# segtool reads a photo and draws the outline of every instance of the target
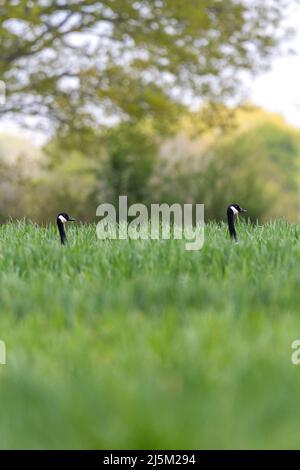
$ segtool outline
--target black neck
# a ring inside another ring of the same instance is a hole
[[[227,213],[228,221],[228,225],[230,236],[230,237],[236,241],[237,241],[237,237],[235,229],[234,220],[234,215],[230,209],[229,209]]]
[[[65,230],[64,231],[64,226],[61,220],[59,219],[58,218],[57,223],[58,229],[60,234],[61,244],[65,245],[67,241]]]

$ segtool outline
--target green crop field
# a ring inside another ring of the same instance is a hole
[[[291,343],[300,337],[300,227],[279,221],[261,227],[240,223],[238,229],[240,242],[237,246],[228,239],[226,225],[206,225],[204,249],[197,252],[184,251],[184,241],[98,241],[94,226],[75,225],[68,228],[68,246],[60,247],[56,227],[42,228],[21,222],[4,224],[0,229],[0,339],[6,343],[7,364],[0,366],[0,448],[256,448],[299,448],[300,427],[300,368],[291,363]]]

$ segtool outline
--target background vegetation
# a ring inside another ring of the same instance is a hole
[[[229,129],[204,130],[200,114],[186,114],[173,133],[163,137],[158,135],[150,121],[138,124],[124,123],[96,134],[84,130],[80,136],[69,134],[51,139],[42,152],[24,143],[21,150],[16,143],[7,137],[0,140],[0,186],[3,195],[0,205],[2,220],[6,220],[8,216],[19,218],[26,217],[36,222],[45,223],[55,219],[56,214],[64,209],[75,215],[81,221],[95,221],[96,208],[102,201],[117,204],[119,195],[127,195],[129,202],[156,203],[171,202],[188,203],[205,203],[206,220],[224,218],[226,205],[236,200],[248,209],[252,220],[264,221],[283,216],[293,223],[299,220],[300,208],[299,187],[300,131],[286,124],[280,117],[249,106],[236,111],[235,117],[231,119]],[[10,159],[5,158],[6,153],[13,155]]]

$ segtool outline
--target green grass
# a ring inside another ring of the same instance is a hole
[[[69,244],[65,249],[59,245],[55,227],[46,229],[23,223],[10,223],[0,227],[0,338],[7,343],[7,365],[0,367],[0,448],[295,448],[299,447],[300,423],[300,368],[291,364],[291,342],[300,338],[300,228],[281,221],[261,227],[242,224],[238,227],[240,242],[237,246],[228,240],[225,225],[206,225],[206,240],[202,252],[186,252],[182,241],[97,241],[94,226],[73,226],[68,229]]]

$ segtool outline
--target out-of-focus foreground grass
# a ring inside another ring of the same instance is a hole
[[[7,364],[0,367],[0,448],[299,448],[300,396],[300,368],[291,364],[291,343],[300,336],[300,228],[282,221],[259,227],[240,223],[238,229],[240,242],[237,246],[228,240],[225,225],[207,225],[205,247],[199,252],[184,251],[184,241],[97,241],[95,226],[72,226],[68,232],[69,244],[65,249],[59,245],[55,228],[43,228],[23,223],[10,223],[0,227],[0,339],[6,342]]]

